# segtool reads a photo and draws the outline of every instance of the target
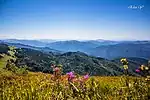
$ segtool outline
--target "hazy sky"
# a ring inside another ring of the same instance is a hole
[[[133,39],[144,40],[150,40],[150,0],[0,0],[0,38],[2,39],[6,38],[29,39],[107,39],[112,40],[116,39],[119,40],[125,39],[129,40]]]

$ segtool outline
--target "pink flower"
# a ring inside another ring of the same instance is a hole
[[[139,73],[141,71],[138,69],[136,69],[136,72]]]
[[[88,74],[83,77],[86,81],[89,77],[89,76]]]
[[[67,72],[68,77],[68,81],[72,81],[75,77],[74,73],[73,72],[69,72],[68,74]]]
[[[57,66],[55,69],[54,67],[54,71],[57,72],[60,70]]]
[[[66,74],[71,78],[74,78],[75,76],[73,72],[70,72]]]

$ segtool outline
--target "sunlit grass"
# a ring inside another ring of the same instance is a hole
[[[48,74],[40,73],[36,73],[30,72],[26,75],[13,75],[7,76],[1,75],[0,78],[0,91],[1,97],[0,95],[0,100],[51,100],[57,100],[55,99],[62,100],[90,100],[124,100],[128,98],[136,99],[141,100],[145,100],[147,99],[148,91],[148,86],[143,78],[132,77],[128,77],[130,86],[126,88],[125,81],[125,76],[111,77],[102,77],[94,76],[89,79],[85,82],[83,86],[80,86],[80,84],[74,82],[73,85],[75,86],[70,86],[68,83],[65,75],[61,77],[62,78],[58,81],[53,81],[52,79],[52,75]]]
[[[144,77],[135,77],[129,76],[127,72],[128,68],[129,67],[124,67],[125,71],[125,75],[121,76],[90,76],[90,79],[88,72],[86,78],[83,76],[79,75],[75,75],[74,72],[70,72],[65,75],[61,75],[62,67],[63,66],[52,66],[53,70],[53,75],[51,74],[47,74],[39,72],[28,72],[24,74],[23,72],[27,72],[24,70],[15,66],[14,67],[12,62],[7,62],[7,60],[11,59],[15,60],[16,59],[13,52],[14,52],[12,47],[10,52],[10,56],[7,55],[3,55],[4,57],[0,59],[0,100],[148,100],[150,97],[150,90],[149,79]],[[6,64],[10,64],[11,66],[10,65],[11,70],[6,69]],[[124,60],[123,58],[123,64],[127,65],[128,64],[126,59]]]
[[[0,59],[0,68],[4,68],[6,66],[8,58],[9,60],[10,58],[10,56],[4,54],[0,54],[1,55],[4,57]]]

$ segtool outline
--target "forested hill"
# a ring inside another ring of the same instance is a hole
[[[29,66],[29,70],[34,71],[50,72],[50,74],[52,70],[50,66],[53,63],[57,64],[61,64],[63,67],[63,72],[65,73],[70,71],[74,71],[79,74],[84,74],[87,72],[91,73],[93,75],[117,75],[121,74],[121,69],[119,66],[112,62],[104,59],[102,58],[98,58],[86,55],[86,54],[79,52],[69,52],[59,55],[54,55],[53,53],[47,54],[42,53],[42,52],[30,49],[18,49],[16,55],[18,58],[17,62],[15,63],[19,66],[25,64],[28,66]]]
[[[16,51],[15,55],[17,58],[16,63],[15,61],[16,66],[28,65],[28,70],[37,72],[38,71],[49,73],[52,73],[52,68],[50,67],[52,63],[56,64],[61,64],[63,68],[63,73],[65,74],[66,72],[73,71],[79,74],[84,74],[87,72],[88,72],[92,75],[121,75],[123,71],[122,70],[121,64],[119,60],[116,59],[114,60],[113,61],[98,57],[89,56],[84,53],[80,52],[69,52],[62,54],[56,55],[55,53],[49,52],[51,53],[46,53],[39,51],[31,49],[23,48],[17,48]],[[136,61],[136,59],[133,60],[131,57],[129,61],[130,65],[129,70],[132,75],[135,75],[135,69],[140,66],[139,65],[147,62],[147,60],[143,59],[141,60],[144,62],[140,62],[141,58],[137,59],[140,61]],[[3,47],[3,52],[1,51],[1,53],[6,53],[5,50],[6,52],[8,48],[8,46],[4,44],[1,44],[0,47],[0,51]],[[7,49],[4,49],[4,47],[7,48]]]

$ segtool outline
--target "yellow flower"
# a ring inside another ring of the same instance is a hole
[[[126,58],[123,58],[120,60],[123,65],[128,65],[128,62]]]
[[[125,58],[123,58],[119,61],[123,62],[127,62],[127,59]]]
[[[145,70],[149,70],[149,68],[147,67],[145,67]]]
[[[144,70],[144,65],[141,65],[140,69],[143,70]]]
[[[123,66],[126,71],[128,69],[128,65],[125,65]]]
[[[125,57],[124,59],[125,63],[127,60]]]
[[[119,61],[122,62],[123,62],[123,58]]]

